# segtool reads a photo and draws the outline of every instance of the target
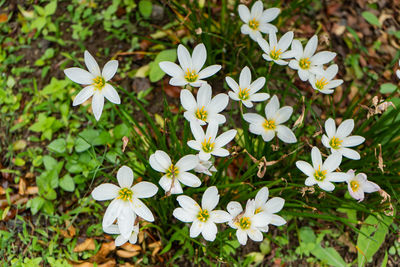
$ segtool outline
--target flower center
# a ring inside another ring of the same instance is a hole
[[[250,89],[246,88],[239,88],[238,98],[242,100],[248,100],[250,97],[250,93],[249,95]]]
[[[322,182],[326,177],[327,171],[325,170],[321,170],[321,166],[319,164],[318,170],[315,171],[314,177],[317,181]]]
[[[206,222],[210,216],[208,210],[204,209],[205,210],[201,209],[200,210],[197,216],[197,219],[202,222]]]
[[[173,178],[177,177],[178,173],[179,175],[179,170],[176,166],[175,167],[172,163],[166,172],[167,177],[169,178]]]
[[[276,50],[276,49],[275,45],[274,47],[270,52],[270,56],[273,60],[277,60],[281,57],[280,56],[282,53],[281,49]]]
[[[242,217],[241,219],[240,217],[239,224],[240,228],[244,230],[249,229],[251,225],[251,221],[250,221],[249,217]]]
[[[318,88],[320,90],[324,89],[325,86],[328,85],[328,81],[324,78],[322,78],[318,80],[315,83],[316,88]]]
[[[305,69],[303,70],[307,70],[309,69],[311,65],[311,60],[310,62],[309,58],[302,58],[301,60],[300,58],[299,64],[300,68]]]
[[[211,137],[208,138],[210,139],[204,139],[204,141],[202,143],[202,150],[207,153],[209,153],[213,151],[215,143],[211,143]]]
[[[249,27],[253,30],[258,30],[259,24],[260,24],[258,20],[254,19],[250,20],[248,23]]]
[[[266,119],[262,126],[267,130],[275,130],[276,128],[275,121],[273,120],[268,120]]]
[[[336,137],[334,137],[330,140],[329,144],[331,147],[331,148],[335,149],[339,149],[341,145],[341,144],[343,141]]]
[[[197,72],[195,70],[191,70],[188,68],[186,72],[184,77],[189,83],[194,82],[197,80],[198,76]]]
[[[202,106],[201,109],[198,108],[195,114],[197,119],[199,119],[203,121],[206,121],[207,117],[207,113],[208,114],[206,110],[203,109],[206,107]]]
[[[262,212],[262,208],[260,207],[256,209],[254,214],[256,214]]]
[[[93,79],[93,84],[92,84],[95,88],[95,90],[102,90],[105,85],[105,81],[103,77],[101,76],[97,76],[97,77]]]
[[[358,181],[354,181],[354,180],[350,182],[350,186],[353,191],[355,192],[359,189],[360,185]]]
[[[119,190],[118,195],[120,195],[116,198],[121,199],[125,201],[131,201],[133,193],[131,189],[127,188],[123,188]]]

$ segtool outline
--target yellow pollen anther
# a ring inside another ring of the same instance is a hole
[[[205,107],[203,105],[200,110],[199,108],[198,108],[195,114],[197,119],[199,119],[203,121],[206,121],[207,119],[207,115],[208,115],[207,111],[204,110]]]
[[[248,23],[249,27],[253,30],[258,30],[259,24],[260,24],[258,20],[254,19],[250,20]]]
[[[200,209],[200,210],[197,216],[197,219],[202,222],[206,222],[210,216],[207,210]]]
[[[360,185],[358,181],[353,180],[353,181],[350,182],[350,186],[353,191],[355,192],[359,189]]]
[[[275,121],[273,120],[268,120],[266,119],[262,126],[265,128],[263,129],[270,130],[275,130],[276,128]]]
[[[216,143],[211,143],[211,137],[208,138],[210,139],[204,139],[204,141],[202,143],[202,148],[204,152],[209,153],[213,151],[215,144]]]
[[[119,190],[118,195],[120,195],[116,198],[121,199],[125,201],[131,201],[132,199],[133,191],[128,188],[123,188]]]
[[[242,100],[248,100],[250,97],[250,93],[249,95],[250,89],[246,88],[239,88],[238,98]]]
[[[339,149],[343,140],[338,139],[340,138],[334,137],[329,141],[329,146],[330,144],[331,148],[335,149]]]
[[[242,217],[241,219],[240,217],[239,224],[238,222],[240,228],[244,230],[249,229],[251,225],[251,222],[249,218],[247,217]]]
[[[176,166],[175,167],[172,163],[166,172],[167,177],[170,178],[174,178],[179,174],[179,170]]]
[[[311,62],[308,57],[306,58],[304,58],[300,59],[299,64],[300,68],[305,69],[303,70],[308,70],[311,66]]]
[[[184,79],[185,78],[187,82],[192,83],[190,82],[195,82],[197,80],[198,76],[197,72],[194,70],[192,70],[188,68],[186,72],[185,73]]]
[[[276,49],[275,45],[274,47],[270,52],[270,56],[273,60],[277,60],[281,57],[280,56],[282,53],[281,49],[276,50]]]
[[[93,84],[92,84],[95,88],[95,90],[101,90],[103,89],[105,85],[105,81],[103,77],[99,76],[97,76],[97,77],[93,79]]]
[[[320,90],[324,89],[325,86],[328,85],[329,82],[324,78],[322,78],[318,80],[315,83],[316,88],[318,88]]]
[[[260,207],[255,210],[255,214],[260,213],[262,210],[262,208]]]
[[[322,182],[326,177],[327,171],[325,170],[321,170],[321,166],[319,164],[318,170],[315,171],[314,178],[318,181]]]

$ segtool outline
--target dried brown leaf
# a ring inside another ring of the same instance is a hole
[[[90,250],[94,250],[95,248],[95,243],[93,238],[87,238],[83,243],[79,244],[74,248],[73,252],[80,252]]]

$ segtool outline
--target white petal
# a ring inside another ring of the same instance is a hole
[[[311,156],[314,169],[318,169],[319,166],[323,167],[322,166],[322,157],[320,151],[317,147],[313,147],[311,152]]]
[[[191,198],[187,196],[183,195],[177,197],[177,200],[181,207],[188,211],[192,211],[195,213],[196,213],[200,210],[200,206],[198,205],[196,201],[195,201]]]
[[[357,146],[361,144],[365,141],[365,138],[361,136],[351,136],[344,138],[344,139],[341,145],[345,147],[352,147]]]
[[[129,239],[123,236],[124,235],[119,235],[115,240],[115,246],[121,246],[126,243]]]
[[[265,120],[261,115],[254,113],[247,113],[243,115],[244,120],[250,123],[255,124],[259,124],[264,122]]]
[[[278,125],[277,127],[276,125],[276,130],[278,138],[282,140],[283,142],[288,143],[293,143],[297,142],[297,139],[293,132],[287,127],[283,125]]]
[[[271,49],[269,43],[263,38],[259,38],[258,37],[257,42],[263,51],[267,54],[269,54]]]
[[[205,151],[200,151],[199,156],[200,160],[207,161],[211,158],[211,154],[209,153],[203,152]]]
[[[147,221],[152,222],[154,221],[154,217],[152,213],[148,207],[140,200],[134,197],[131,203],[131,206],[135,213],[142,218]]]
[[[207,209],[208,211],[212,211],[217,205],[219,201],[219,196],[217,188],[214,186],[212,186],[208,188],[207,189],[204,193],[202,199],[202,207],[203,209]]]
[[[292,31],[288,31],[290,32],[285,33],[281,38],[278,43],[278,48],[281,49],[282,52],[287,50],[291,44],[293,39],[294,33]]]
[[[344,121],[339,125],[339,126],[337,130],[337,137],[342,139],[342,138],[346,137],[351,133],[354,128],[354,120],[352,119],[348,119]]]
[[[269,196],[269,192],[267,187],[262,187],[257,193],[255,199],[255,204],[257,207],[261,206],[265,204]]]
[[[100,76],[100,69],[97,62],[96,61],[91,54],[87,51],[85,51],[84,54],[84,58],[85,64],[90,73],[91,73],[95,76]]]
[[[211,154],[218,157],[225,157],[229,156],[230,152],[229,154],[229,151],[223,148],[218,148],[214,150]]]
[[[154,154],[157,161],[162,168],[167,169],[170,167],[172,163],[170,158],[168,154],[165,152],[161,150],[157,150]]]
[[[245,245],[246,245],[248,237],[247,239],[247,233],[244,231],[239,229],[236,231],[236,235],[240,244]]]
[[[237,132],[237,130],[233,129],[230,130],[222,134],[215,139],[215,143],[216,147],[222,147],[226,145],[228,143],[236,136]]]
[[[269,41],[270,49],[273,50],[274,48],[277,49],[277,40],[276,33],[274,32],[270,32],[269,35]]]
[[[178,162],[174,165],[179,168],[179,172],[183,172],[191,170],[195,168],[199,163],[198,157],[195,155],[187,155],[178,160]]]
[[[227,222],[232,219],[232,217],[228,212],[221,210],[213,210],[215,211],[211,211],[210,216],[210,220],[216,223],[223,223]]]
[[[202,231],[204,227],[204,223],[197,221],[199,220],[194,220],[194,221],[191,226],[190,231],[190,237],[193,238],[197,237]]]
[[[318,182],[319,187],[324,190],[329,192],[333,191],[335,187],[331,182],[325,180],[322,182]]]
[[[119,199],[114,199],[107,208],[102,221],[103,228],[106,228],[113,224],[116,218],[118,217],[120,210],[123,201]]]
[[[159,67],[167,74],[170,76],[175,77],[184,77],[184,72],[181,67],[180,67],[175,63],[167,61],[163,61],[159,63]]]
[[[257,92],[265,85],[266,79],[263,77],[261,77],[257,79],[252,83],[251,84],[249,88],[250,89],[250,93],[253,94]]]
[[[155,157],[155,154],[152,154],[149,159],[150,166],[155,170],[159,172],[161,172],[165,173],[167,169],[162,167],[158,162]]]
[[[99,93],[95,93],[92,98],[92,110],[96,120],[98,121],[100,119],[102,112],[104,104],[104,97],[103,95]]]
[[[270,224],[277,226],[281,226],[285,224],[286,224],[286,220],[280,216],[275,214],[273,214],[272,213],[271,218]]]
[[[248,25],[246,24],[245,24],[241,26],[241,33],[246,35],[250,34],[251,30],[252,31]]]
[[[133,192],[134,197],[139,198],[148,198],[153,196],[157,193],[158,189],[158,187],[152,183],[150,182],[143,181],[136,184],[131,189]]]
[[[305,175],[309,176],[313,176],[315,171],[313,167],[307,162],[303,161],[299,160],[301,161],[297,161],[296,164],[297,168],[301,170]]]
[[[275,119],[275,123],[277,124],[281,124],[287,121],[290,117],[293,112],[293,108],[289,106],[286,106],[281,108],[276,112]]]
[[[335,88],[341,85],[342,83],[343,85],[343,80],[339,79],[341,80],[337,79],[339,80],[333,80],[328,83],[329,84],[325,86],[325,89],[330,89]],[[322,89],[321,92],[323,91]]]
[[[246,5],[241,4],[240,6],[239,4],[238,11],[239,15],[241,20],[246,23],[250,20],[250,12]]]
[[[193,222],[194,218],[194,217],[193,213],[190,213],[185,210],[186,209],[180,208],[176,208],[175,210],[174,208],[173,215],[174,217],[183,222],[188,222],[186,223]]]
[[[262,133],[262,137],[265,142],[268,142],[272,140],[275,136],[275,131],[273,130],[269,130],[265,131],[265,129]]]
[[[228,93],[231,99],[237,101],[242,101],[238,98],[237,93],[230,91]]]
[[[304,56],[305,58],[309,58],[315,53],[318,43],[318,38],[315,34],[308,42],[304,50]]]
[[[169,178],[165,175],[164,176],[163,175],[159,181],[159,184],[165,192],[167,192],[171,190],[172,180],[173,179]]]
[[[113,78],[113,77],[117,71],[118,67],[118,61],[116,60],[110,60],[112,61],[108,61],[103,68],[102,73],[102,75],[106,82],[107,81],[108,81]]]
[[[126,238],[127,240],[131,236],[133,228],[134,220],[135,222],[136,217],[128,202],[125,202],[123,208],[121,208],[121,210],[117,220],[118,226],[122,236]]]
[[[257,18],[257,19],[261,17],[263,10],[263,5],[262,1],[256,1],[253,5],[251,9],[251,17],[256,18]]]
[[[118,182],[121,188],[131,188],[133,181],[134,177],[133,172],[131,168],[127,166],[123,166],[118,170],[117,175]]]
[[[265,109],[265,113],[268,120],[274,119],[275,118],[275,114],[278,110],[280,105],[279,106],[279,101],[276,95],[273,95],[268,104],[266,105]]]
[[[251,39],[255,41],[256,41],[263,36],[261,34],[259,31],[251,30],[249,34]]]
[[[331,118],[330,118],[325,121],[325,130],[327,134],[328,138],[333,138],[334,135],[335,137],[336,132],[336,128],[335,121]]]
[[[252,226],[257,227],[262,227],[268,225],[268,224],[270,221],[270,216],[268,212],[261,212],[256,214],[255,214],[252,219]]]
[[[338,72],[338,65],[336,64],[334,64],[330,66],[325,70],[325,75],[327,80],[329,81],[333,79],[336,75]]]
[[[205,240],[210,241],[212,241],[211,242],[215,240],[217,232],[217,228],[216,224],[210,221],[209,221],[205,223],[203,228],[202,231],[202,236],[203,236]]]
[[[74,68],[69,68],[64,70],[65,75],[71,80],[79,84],[88,85],[93,83],[93,79],[95,78],[92,74],[85,70],[79,68],[73,67]]]
[[[295,39],[295,40],[292,41],[292,45],[291,48],[295,55],[293,56],[298,60],[291,60],[290,64],[289,62],[289,67],[294,68],[292,69],[297,69],[299,68],[298,61],[302,57],[303,53],[303,46],[302,46],[300,41]]]
[[[207,128],[206,132],[205,137],[207,140],[211,137],[211,142],[214,142],[216,136],[218,131],[218,123],[214,122],[210,122]]]
[[[283,208],[285,201],[283,198],[277,197],[273,197],[275,198],[271,198],[266,204],[265,207],[265,211],[269,213],[276,213],[280,211]]]
[[[207,54],[206,49],[203,43],[199,44],[194,48],[192,55],[192,62],[194,70],[196,70],[196,72],[199,72],[203,66],[206,60],[207,56]]]
[[[362,188],[365,193],[370,193],[375,192],[380,190],[380,186],[375,183],[368,181],[366,181],[363,185],[362,183]]]
[[[225,79],[229,87],[236,93],[238,93],[239,89],[239,85],[237,84],[235,80],[230,77],[226,77]]]
[[[211,99],[212,91],[211,86],[208,84],[203,84],[199,89],[197,95],[197,101],[198,107],[201,107],[206,106],[210,103]]]
[[[346,181],[350,177],[347,173],[339,172],[335,172],[331,173],[328,173],[326,177],[328,181],[333,182],[342,182]]]
[[[235,217],[243,211],[242,207],[240,203],[236,201],[230,201],[227,206],[227,210],[233,218],[234,217]]]
[[[355,199],[359,201],[363,201],[364,199],[364,192],[361,188],[357,189],[359,190],[353,191],[350,184],[348,184],[348,190],[351,196]]]
[[[250,239],[252,239],[254,241],[261,242],[263,240],[263,236],[261,232],[257,229],[252,229],[252,228],[248,230],[247,233]]]
[[[327,63],[331,61],[335,58],[336,54],[337,53],[325,51],[323,51],[314,55],[310,60],[311,61],[313,65],[322,65]]]
[[[199,178],[195,175],[191,173],[187,172],[183,172],[179,174],[179,176],[178,180],[185,185],[191,187],[199,187],[201,184],[201,182]]]
[[[182,89],[184,90],[181,90],[180,97],[181,103],[185,110],[195,110],[197,105],[197,103],[194,97],[190,91],[186,89]]]
[[[209,111],[215,113],[219,113],[223,111],[227,106],[229,101],[229,99],[228,95],[221,93],[217,95],[211,100],[209,107]]]
[[[181,43],[178,47],[177,52],[178,60],[184,72],[186,72],[189,68],[191,71],[192,67],[192,60],[189,52]]]
[[[113,184],[109,183],[105,183],[98,186],[93,190],[91,194],[94,199],[98,201],[101,201],[113,199],[117,197],[118,196],[118,192],[120,189],[119,187]]]
[[[198,74],[199,77],[197,78],[202,79],[207,78],[213,75],[218,72],[221,68],[221,65],[213,65],[209,66],[200,71]]]
[[[303,81],[307,81],[310,77],[310,72],[306,70],[300,69],[298,69],[298,73],[301,80]]]
[[[178,179],[174,179],[176,180],[173,180],[173,183],[171,188],[169,189],[171,194],[182,194],[183,192],[183,190],[181,185]]]
[[[250,96],[250,100],[256,102],[261,102],[266,100],[270,97],[268,93],[257,93],[255,94],[254,94]]]
[[[326,170],[329,173],[334,171],[339,167],[342,160],[342,155],[339,153],[336,152],[332,154],[328,156],[328,157],[323,164],[322,169]]]
[[[260,19],[260,23],[270,22],[271,21],[275,19],[280,13],[280,9],[278,8],[270,8],[265,10],[264,10],[262,14]]]
[[[361,158],[359,153],[356,151],[352,149],[348,148],[344,148],[346,147],[340,149],[340,152],[344,157],[355,160],[359,160]]]
[[[175,86],[183,86],[189,83],[182,77],[174,77],[170,79],[169,84]]]
[[[105,98],[106,98],[111,102],[115,104],[120,104],[121,102],[120,98],[117,92],[114,88],[114,87],[107,83],[106,83],[103,89],[102,88],[102,92]]]
[[[138,233],[139,229],[136,233],[135,229],[134,231],[131,235],[129,239],[129,241],[131,244],[135,244],[137,241],[138,237]]]
[[[314,177],[308,177],[305,181],[305,185],[308,186],[312,186],[316,184],[317,182]]]
[[[191,148],[195,150],[196,150],[200,151],[201,149],[201,145],[200,141],[191,140],[187,142],[187,145]]]
[[[240,88],[248,88],[250,86],[251,80],[251,74],[250,70],[247,66],[243,68],[240,74],[239,80],[239,84]]]
[[[89,98],[94,94],[94,87],[93,85],[89,85],[89,86],[84,87],[78,94],[75,98],[73,102],[73,106],[79,105],[86,101]]]

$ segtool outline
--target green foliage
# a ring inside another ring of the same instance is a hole
[[[149,77],[151,82],[156,82],[160,80],[165,76],[165,72],[161,70],[160,66],[159,68],[159,63],[163,61],[168,61],[175,62],[177,57],[176,49],[171,49],[169,50],[165,50],[160,52],[156,57],[154,61],[149,64],[150,68]]]
[[[139,3],[139,10],[143,17],[147,18],[150,17],[150,16],[152,12],[152,5],[151,1],[147,0],[141,0]]]
[[[381,25],[378,18],[372,13],[368,11],[363,11],[365,12],[361,12],[363,13],[361,14],[364,19],[372,25],[376,26],[381,27]]]

